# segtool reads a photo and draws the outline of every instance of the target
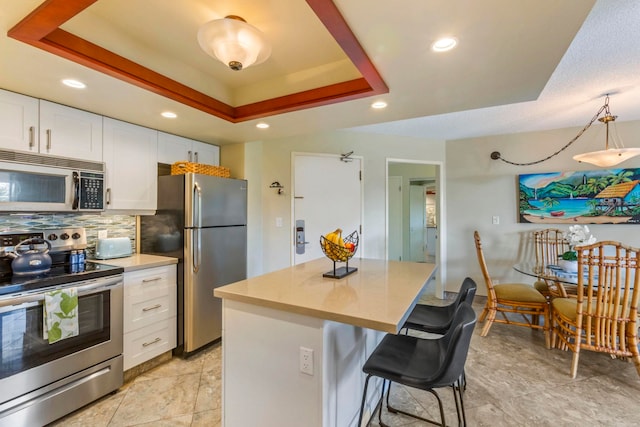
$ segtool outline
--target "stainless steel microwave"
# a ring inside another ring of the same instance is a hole
[[[105,168],[104,163],[87,161],[4,150],[0,149],[0,212],[98,212],[104,210],[105,176]]]

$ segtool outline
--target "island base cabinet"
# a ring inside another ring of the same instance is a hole
[[[367,358],[384,336],[382,332],[224,299],[223,304],[223,393],[222,425],[226,427],[258,425],[337,427],[356,427],[365,377],[361,369]],[[313,350],[312,375],[300,372],[300,347]],[[371,413],[379,395],[381,381],[371,381],[367,414]],[[247,411],[247,402],[251,402],[251,410]]]

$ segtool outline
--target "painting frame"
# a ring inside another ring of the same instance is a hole
[[[640,224],[640,168],[609,168],[597,170],[532,173],[517,175],[519,223],[556,224]]]

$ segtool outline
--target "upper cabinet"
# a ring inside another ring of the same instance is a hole
[[[157,131],[143,127],[105,117],[104,122],[104,150],[103,155],[106,168],[106,210],[147,211],[156,211],[157,204]]]
[[[0,147],[7,149],[38,152],[38,99],[2,90],[0,90]]]
[[[103,120],[102,116],[47,101],[40,100],[40,153],[93,161],[103,161],[102,155],[103,149]]]
[[[162,163],[171,164],[180,161],[186,161],[219,166],[219,147],[201,142],[163,132],[159,132],[158,137],[158,162]]]
[[[0,146],[4,148],[92,161],[102,161],[102,116],[42,100],[6,91],[0,89]]]

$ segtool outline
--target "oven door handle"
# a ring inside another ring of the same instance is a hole
[[[43,301],[45,296],[45,292],[63,289],[73,287],[68,284],[65,285],[38,290],[31,293],[14,297],[10,297],[0,300],[0,312],[7,311],[2,309],[4,307],[10,307],[13,309],[22,307],[15,307],[24,305],[25,308],[36,305]],[[122,275],[118,275],[112,278],[93,280],[86,284],[77,287],[77,296],[84,296],[101,292],[108,289],[113,288],[119,285],[122,286],[123,277]]]

